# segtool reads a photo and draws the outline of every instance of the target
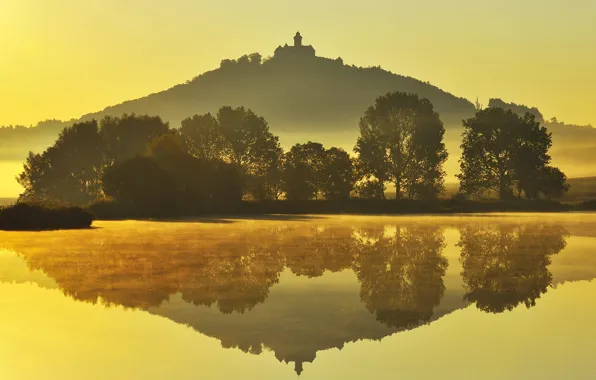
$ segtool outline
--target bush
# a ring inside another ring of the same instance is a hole
[[[576,206],[576,209],[582,211],[596,211],[596,200],[592,200],[590,201],[586,201],[581,203]]]
[[[0,230],[27,231],[53,230],[64,229],[81,229],[90,227],[94,218],[89,212],[79,207],[54,207],[40,204],[22,203],[18,203],[14,205],[0,209]]]

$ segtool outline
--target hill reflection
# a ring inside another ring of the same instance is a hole
[[[461,223],[440,227],[433,223],[416,223],[403,218],[401,223],[385,224],[310,222],[258,222],[238,227],[226,224],[203,225],[176,223],[169,224],[130,222],[90,231],[41,233],[35,235],[3,234],[3,246],[18,252],[31,272],[43,272],[55,282],[62,292],[75,300],[144,310],[190,326],[200,332],[219,339],[224,347],[235,347],[257,355],[265,348],[274,351],[280,361],[295,362],[298,374],[302,371],[302,363],[313,361],[317,352],[362,339],[380,339],[399,331],[415,328],[473,302],[482,311],[499,313],[523,304],[530,308],[552,283],[552,275],[548,268],[552,256],[565,248],[568,232],[560,225],[541,223],[518,224],[512,223]],[[459,287],[446,288],[445,281],[450,257],[458,257],[462,267]],[[459,243],[450,245],[446,243],[445,228],[458,229]]]

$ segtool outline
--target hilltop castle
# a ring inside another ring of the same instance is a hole
[[[294,37],[294,46],[290,46],[286,43],[283,47],[279,45],[275,52],[274,57],[315,57],[315,49],[310,45],[303,45],[302,40],[303,38],[298,31]]]

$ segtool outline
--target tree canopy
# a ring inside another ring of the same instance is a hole
[[[269,130],[269,126],[264,118],[256,115],[252,110],[242,107],[234,108],[227,106],[219,109],[216,118],[209,114],[193,116],[182,121],[181,134],[187,142],[191,153],[197,157],[212,160],[216,160],[236,165],[240,168],[246,183],[246,194],[256,199],[275,199],[279,197],[279,188],[281,159],[283,152],[279,144],[278,137],[273,135]]]
[[[499,108],[487,108],[478,112],[475,117],[465,120],[462,144],[461,172],[458,176],[461,190],[469,195],[480,195],[488,191],[495,191],[501,200],[511,198],[517,193],[519,197],[523,192],[527,198],[535,198],[541,193],[549,197],[560,195],[568,189],[565,176],[559,169],[548,166],[551,158],[548,152],[552,144],[550,132],[537,121],[534,114],[527,113],[522,117],[512,111]]]
[[[360,121],[360,136],[354,149],[358,156],[358,167],[364,181],[368,181],[378,184],[371,187],[380,193],[375,197],[384,197],[381,192],[387,182],[394,182],[396,189],[396,199],[405,195],[409,198],[436,198],[444,188],[444,177],[443,164],[447,158],[447,153],[443,142],[444,126],[429,100],[413,94],[394,92],[378,98],[373,106],[369,107]]]
[[[359,121],[360,134],[352,156],[342,149],[311,141],[296,144],[285,153],[265,119],[248,108],[224,106],[215,114],[195,115],[183,120],[179,129],[172,128],[158,117],[143,115],[125,115],[78,123],[64,129],[54,145],[39,154],[30,153],[17,180],[25,188],[21,200],[47,200],[79,205],[112,200],[132,208],[156,209],[155,204],[171,207],[173,213],[214,210],[213,205],[234,204],[241,199],[263,201],[285,199],[294,202],[290,208],[303,205],[302,201],[324,199],[335,207],[354,196],[373,199],[385,199],[386,184],[394,183],[397,198],[433,200],[444,190],[443,164],[448,156],[443,141],[444,130],[442,122],[430,102],[415,95],[396,92],[379,97]],[[566,176],[557,168],[549,165],[550,134],[528,113],[524,118],[504,109],[491,108],[477,112],[475,117],[465,121],[461,182],[461,190],[469,195],[479,195],[492,189],[504,199],[514,196],[557,198],[567,191]]]
[[[174,216],[181,212],[217,210],[216,205],[232,204],[242,198],[259,200],[324,198],[329,199],[346,199],[350,197],[354,180],[352,160],[346,152],[338,148],[326,149],[319,143],[298,144],[286,154],[281,148],[277,137],[270,132],[267,121],[246,108],[222,107],[215,117],[210,114],[196,115],[183,121],[180,129],[173,129],[156,117],[127,115],[118,118],[106,117],[99,122],[93,121],[75,124],[64,129],[56,143],[41,154],[30,154],[18,179],[25,189],[20,199],[57,201],[73,204],[86,204],[100,200],[112,200],[129,210],[164,214],[168,208]]]

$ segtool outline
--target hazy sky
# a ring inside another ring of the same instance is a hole
[[[371,0],[365,1],[337,0],[252,0],[0,0],[0,124],[30,124],[46,118],[69,119],[123,101],[165,89],[219,65],[219,60],[257,51],[269,56],[277,45],[289,42],[298,28],[303,33],[306,43],[314,45],[319,55],[335,58],[340,55],[346,63],[366,66],[375,65],[429,82],[457,95],[473,100],[478,96],[483,104],[490,97],[538,106],[547,117],[555,116],[567,122],[596,124],[596,108],[592,104],[596,87],[596,0]]]

